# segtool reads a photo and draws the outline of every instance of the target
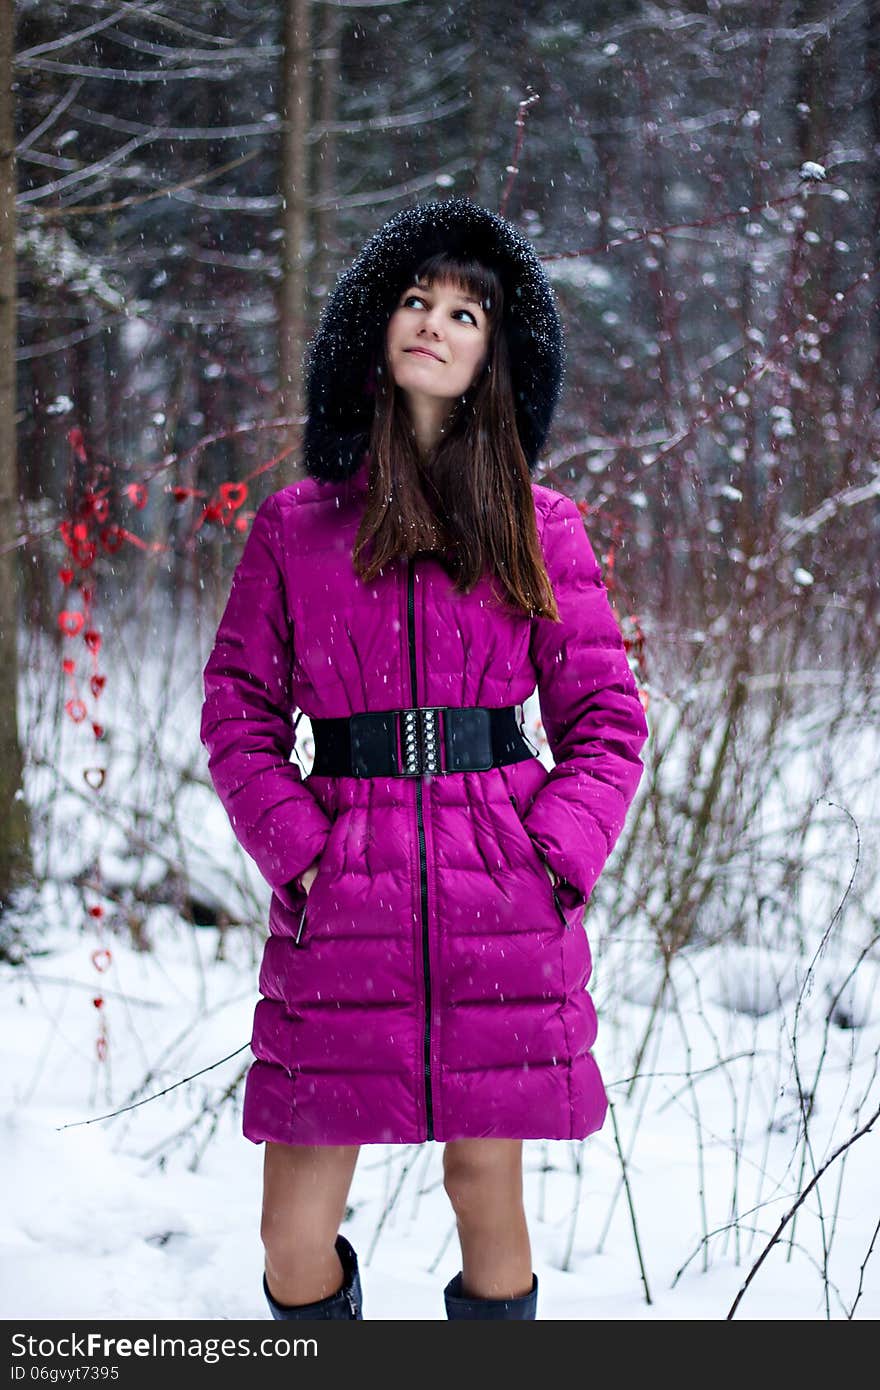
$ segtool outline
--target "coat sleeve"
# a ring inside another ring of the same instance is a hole
[[[332,823],[289,759],[294,746],[291,685],[292,647],[284,581],[280,561],[282,541],[277,502],[272,495],[259,506],[232,581],[230,592],[203,675],[204,697],[199,735],[208,752],[209,774],[239,842],[256,863],[264,878],[288,907],[296,906],[291,897],[294,881],[323,853]]]
[[[575,502],[564,496],[553,505],[545,523],[543,549],[561,621],[533,618],[529,649],[536,670],[542,720],[555,765],[526,810],[522,823],[543,857],[561,881],[556,890],[569,908],[586,903],[620,834],[644,770],[640,752],[650,731],[597,561]]]

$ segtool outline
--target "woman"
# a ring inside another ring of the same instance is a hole
[[[335,286],[307,355],[306,478],[271,495],[257,510],[207,666],[201,731],[212,780],[241,842],[273,889],[244,1104],[244,1136],[264,1144],[264,1291],[274,1318],[363,1317],[357,1255],[339,1228],[361,1144],[444,1142],[444,1182],[456,1215],[463,1267],[444,1289],[448,1318],[535,1318],[537,1291],[522,1200],[522,1140],[529,1138],[580,1139],[602,1127],[608,1102],[591,1047],[597,1035],[583,909],[619,835],[640,779],[647,724],[597,562],[574,502],[529,480],[559,399],[564,345],[553,294],[532,246],[504,218],[457,197],[403,209],[376,232]],[[521,734],[516,711],[536,688],[555,766],[549,773]],[[310,716],[316,758],[305,782],[292,762],[294,706]]]

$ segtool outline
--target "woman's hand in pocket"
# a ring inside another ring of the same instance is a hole
[[[316,859],[304,872],[300,877],[300,881],[303,891],[308,895],[315,878],[317,876],[320,860]]]

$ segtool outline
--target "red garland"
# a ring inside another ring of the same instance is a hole
[[[58,530],[69,558],[57,571],[64,590],[71,590],[78,577],[83,610],[64,605],[58,613],[58,627],[65,638],[73,639],[81,636],[92,663],[87,687],[94,701],[99,699],[106,683],[106,675],[98,671],[98,659],[103,637],[92,621],[93,588],[82,581],[100,553],[114,555],[126,542],[148,552],[167,548],[163,544],[147,542],[111,518],[110,486],[99,487],[92,481],[86,482],[74,518],[61,521]],[[216,497],[205,504],[195,530],[205,521],[214,521],[241,534],[246,533],[255,512],[242,510],[249,497],[249,481],[220,483]],[[78,725],[90,714],[77,686],[75,658],[65,656],[61,665],[71,693],[63,705],[66,715]],[[92,966],[102,975],[112,964],[112,953],[103,940],[103,908],[97,903],[86,910],[99,929],[99,944],[91,953]],[[96,993],[91,1002],[100,1020],[95,1046],[98,1061],[106,1062],[109,1048],[104,994]],[[73,426],[67,435],[76,463],[86,466],[91,462],[82,429]],[[146,482],[131,482],[122,489],[128,502],[140,512],[145,508],[150,497]],[[101,791],[108,769],[100,764],[83,768],[83,777],[91,791]],[[193,487],[173,486],[168,489],[175,501],[182,503],[205,496],[204,491]],[[104,740],[105,726],[93,718],[90,725],[96,742]],[[109,472],[107,466],[92,466],[92,479]],[[256,471],[263,472],[271,462]],[[95,869],[100,880],[100,866]]]

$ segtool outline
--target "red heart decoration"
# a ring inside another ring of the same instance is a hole
[[[204,512],[204,516],[206,520],[213,521],[219,520],[221,515],[222,509],[219,503],[211,503],[206,506]]]
[[[125,487],[126,494],[131,502],[139,509],[143,509],[147,502],[148,498],[148,491],[146,486],[141,483],[131,483]]]
[[[100,789],[104,782],[105,778],[106,769],[101,767],[90,767],[83,770],[83,776],[88,785],[94,790]]]
[[[227,482],[220,485],[220,494],[224,504],[234,509],[240,507],[247,500],[248,492],[247,485],[243,483]]]
[[[92,726],[96,739],[102,739],[104,734],[104,726],[94,722],[93,721]]]
[[[89,605],[91,602],[95,591],[89,586],[81,586],[81,593],[85,604]]]
[[[93,629],[88,629],[84,635],[84,640],[91,651],[97,652],[100,648],[102,640],[100,632]]]
[[[102,996],[97,996],[93,998],[93,1004],[96,1009],[101,1009],[104,1005],[104,1000]]]
[[[73,674],[75,670],[75,663],[73,659],[69,658],[65,658],[63,661],[63,669],[66,674]]]
[[[99,919],[103,917],[104,913],[103,905],[97,904],[88,908],[88,913],[91,917]]]
[[[65,703],[65,710],[74,722],[80,722],[87,716],[87,710],[83,700],[76,698],[72,698]]]
[[[67,435],[68,441],[73,449],[79,462],[87,462],[87,456],[84,444],[84,438],[82,430],[78,427],[72,427]]]
[[[81,631],[84,621],[84,615],[80,612],[64,610],[59,613],[58,618],[59,625],[65,634],[71,636],[75,636]]]
[[[106,683],[106,675],[93,674],[90,678],[89,684],[93,695],[97,699],[100,695]]]
[[[101,541],[105,549],[108,553],[112,554],[119,550],[124,543],[125,539],[125,532],[120,526],[113,524],[102,529],[100,535]]]
[[[67,568],[63,568],[58,571],[58,575],[62,583],[66,586],[70,585],[72,583],[74,576],[74,570]]]
[[[97,546],[93,541],[76,541],[71,548],[74,557],[82,568],[88,568],[93,562],[97,553]]]
[[[91,954],[92,963],[99,972],[104,972],[109,966],[112,960],[112,956],[110,950],[105,947],[101,947],[94,950]]]
[[[109,505],[106,496],[93,498],[92,509],[94,515],[99,522],[105,521],[109,513]]]

